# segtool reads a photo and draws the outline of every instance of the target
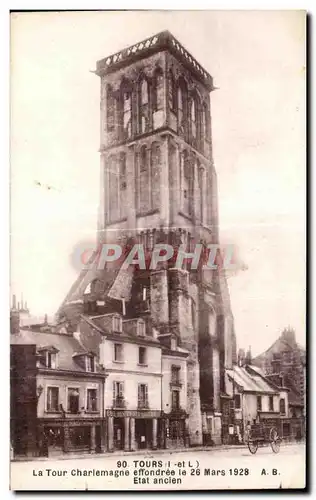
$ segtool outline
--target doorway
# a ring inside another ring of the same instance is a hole
[[[153,433],[152,420],[150,419],[136,419],[135,422],[135,439],[139,450],[140,449],[146,449],[151,447],[152,445],[152,431]]]
[[[114,418],[113,426],[114,434],[114,449],[117,450],[123,450],[124,448],[124,441],[125,437],[124,428],[124,419],[122,418]]]

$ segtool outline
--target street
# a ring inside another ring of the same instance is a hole
[[[305,444],[282,445],[279,454],[274,454],[269,446],[259,448],[255,455],[251,455],[248,448],[217,449],[197,451],[193,450],[177,452],[147,452],[143,454],[114,454],[110,456],[97,455],[81,458],[39,460],[26,462],[11,462],[11,490],[125,490],[188,489],[192,490],[231,489],[301,488],[305,487]]]

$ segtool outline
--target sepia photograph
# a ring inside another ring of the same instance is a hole
[[[305,489],[306,481],[306,12],[302,10],[204,10],[127,11],[15,11],[10,14],[10,443],[10,490],[18,491],[177,491],[256,490]]]

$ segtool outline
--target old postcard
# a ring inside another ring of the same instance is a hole
[[[304,489],[306,484],[305,449],[306,424],[305,215],[306,160],[305,155],[305,47],[306,13],[302,11],[60,11],[11,13],[11,308],[10,312],[11,490],[195,490]]]

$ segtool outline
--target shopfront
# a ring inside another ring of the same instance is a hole
[[[57,456],[66,453],[101,453],[105,448],[105,429],[104,422],[99,418],[94,420],[90,419],[78,419],[74,420],[62,419],[40,419],[38,427],[38,446],[39,456]]]
[[[145,411],[135,410],[106,410],[107,432],[107,446],[109,451],[121,450],[130,451],[141,449],[156,449],[158,446],[158,423],[161,416],[161,412],[157,410],[149,410]]]

